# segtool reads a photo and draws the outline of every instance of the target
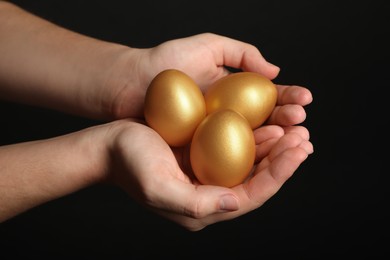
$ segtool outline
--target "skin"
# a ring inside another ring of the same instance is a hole
[[[0,97],[11,101],[40,106],[90,118],[102,120],[102,124],[65,135],[43,140],[0,146],[0,221],[5,221],[38,205],[69,194],[88,186],[100,183],[109,183],[121,187],[136,201],[160,215],[191,231],[198,231],[212,224],[238,217],[258,208],[276,193],[313,151],[308,129],[300,125],[306,118],[304,107],[312,102],[311,92],[306,87],[278,85],[278,101],[273,113],[264,125],[254,131],[256,143],[256,163],[252,175],[246,182],[230,189],[216,186],[200,185],[193,176],[189,161],[188,147],[172,148],[152,129],[145,124],[143,118],[143,101],[147,87],[155,75],[166,68],[177,68],[192,77],[203,91],[214,81],[230,73],[225,66],[261,73],[272,80],[279,74],[279,68],[267,62],[255,46],[216,34],[206,33],[169,41],[149,49],[138,49],[92,38],[70,31],[31,14],[10,3],[0,0]]]

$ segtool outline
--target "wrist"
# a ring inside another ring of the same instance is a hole
[[[143,74],[147,73],[141,68],[147,49],[141,49],[128,47],[123,49],[116,57],[110,68],[106,71],[104,83],[102,87],[103,91],[100,97],[101,113],[106,119],[113,120],[128,118],[143,118],[144,97],[149,83],[144,79],[148,77]]]
[[[140,134],[145,128],[142,121],[136,119],[128,118],[127,119],[117,120],[103,125],[104,129],[104,133],[102,135],[104,139],[103,141],[105,154],[103,162],[105,167],[101,167],[102,170],[95,179],[99,181],[97,182],[115,185],[123,188],[123,185],[132,181],[126,178],[132,178],[130,173],[125,169],[129,166],[125,166],[126,163],[134,163],[136,164],[140,161],[133,156],[139,152],[139,148],[135,145],[138,139],[139,138],[143,138]],[[127,172],[126,174],[122,173]]]

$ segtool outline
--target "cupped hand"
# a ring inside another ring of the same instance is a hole
[[[304,127],[286,132],[281,127],[272,125],[259,128],[255,132],[257,157],[256,166],[251,177],[245,182],[232,188],[200,184],[193,177],[190,170],[188,147],[171,149],[166,143],[155,131],[143,124],[125,120],[114,122],[120,126],[111,148],[111,156],[112,160],[111,179],[137,201],[154,212],[192,231],[200,230],[212,224],[240,216],[259,207],[274,195],[312,151],[312,145],[308,140],[307,131]]]
[[[280,69],[266,60],[255,46],[235,39],[211,33],[203,33],[197,35],[171,40],[151,48],[139,49],[133,48],[126,57],[127,62],[121,62],[116,69],[112,79],[107,80],[108,85],[105,89],[110,91],[102,98],[111,97],[110,106],[113,112],[115,118],[139,117],[143,117],[143,101],[146,90],[154,77],[160,72],[166,69],[174,68],[182,71],[193,78],[203,92],[216,80],[232,72],[227,68],[233,68],[245,71],[257,72],[265,76],[270,79],[274,79],[278,74]],[[121,79],[128,77],[131,77],[125,81]]]
[[[305,127],[293,124],[304,120],[306,114],[299,104],[310,103],[312,98],[305,88],[277,86],[279,91],[277,106],[266,124],[255,130],[254,135],[256,143],[256,159],[253,173],[244,183],[231,188],[207,185],[201,185],[192,174],[189,156],[189,147],[171,149],[166,143],[155,131],[144,124],[125,120],[114,122],[121,126],[111,150],[113,161],[112,179],[142,205],[192,231],[200,230],[212,224],[241,216],[259,207],[272,197],[313,151],[309,132]]]
[[[279,71],[278,67],[266,61],[266,60],[255,46],[232,38],[210,33],[205,33],[178,39],[165,42],[153,48],[149,49],[144,53],[148,58],[143,58],[140,65],[143,69],[139,70],[147,73],[144,76],[145,85],[159,72],[165,69],[173,68],[181,70],[194,79],[203,91],[212,83],[216,80],[230,73],[229,67],[243,70],[256,72],[262,74],[268,78],[273,79],[278,75]]]

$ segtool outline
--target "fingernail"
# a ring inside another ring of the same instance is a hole
[[[219,205],[219,209],[222,211],[234,211],[239,209],[239,207],[237,199],[232,195],[224,195],[220,198]]]

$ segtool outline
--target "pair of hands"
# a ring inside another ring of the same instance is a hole
[[[152,79],[161,71],[171,68],[179,69],[192,77],[204,92],[213,82],[229,73],[227,67],[260,73],[272,80],[279,74],[279,68],[267,62],[255,47],[246,43],[218,35],[207,33],[170,41],[150,49],[139,49],[91,38],[62,28],[29,13],[9,2],[0,0],[0,96],[9,100],[61,110],[65,112],[98,119],[114,119],[110,122],[55,138],[0,147],[0,164],[7,165],[0,170],[0,222],[35,206],[73,192],[92,184],[107,179],[126,190],[135,200],[159,214],[190,230],[196,231],[214,223],[237,217],[257,208],[270,198],[294,172],[313,150],[307,129],[297,125],[304,121],[306,116],[304,106],[313,101],[309,89],[296,86],[278,86],[278,97],[277,104],[267,123],[254,131],[256,143],[256,163],[252,176],[243,184],[228,188],[199,184],[191,173],[188,147],[171,149],[158,134],[142,122],[145,93]]]
[[[111,85],[110,89],[116,98],[111,103],[115,117],[120,119],[114,123],[121,126],[121,131],[117,131],[112,147],[114,162],[109,174],[110,180],[124,189],[137,201],[153,211],[192,231],[200,230],[211,224],[238,217],[259,207],[272,197],[313,151],[313,147],[309,140],[309,132],[305,127],[297,125],[304,121],[306,117],[304,106],[310,104],[312,100],[311,92],[305,87],[277,85],[278,93],[277,105],[266,123],[254,131],[256,143],[256,164],[252,175],[246,182],[231,188],[220,187],[208,185],[200,185],[193,176],[189,160],[189,147],[172,148],[153,130],[140,120],[130,119],[136,117],[142,117],[142,102],[136,103],[137,107],[127,105],[134,98],[129,88],[122,85]],[[267,62],[256,48],[249,44],[229,38],[209,33],[205,33],[185,38],[169,41],[150,49],[133,49],[131,55],[131,69],[138,78],[130,84],[141,91],[139,97],[143,98],[147,87],[155,75],[164,69],[175,68],[183,71],[193,78],[204,92],[212,82],[230,73],[226,66],[262,74],[272,80],[279,74],[279,68]],[[126,72],[129,67],[118,70]]]

